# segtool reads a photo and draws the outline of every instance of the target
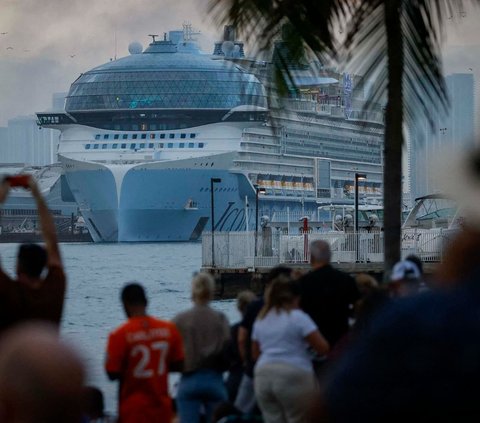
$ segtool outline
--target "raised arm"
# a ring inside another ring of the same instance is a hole
[[[47,254],[47,264],[49,267],[54,266],[62,267],[62,264],[58,244],[55,225],[51,212],[50,212],[34,178],[30,177],[29,182],[29,187],[36,202],[42,233],[46,248]]]
[[[10,187],[10,184],[6,178],[4,178],[0,184],[0,204],[3,204],[7,198]]]
[[[10,185],[8,181],[5,179],[3,179],[0,183],[0,205],[4,203],[8,195],[9,189],[10,189]],[[3,270],[1,266],[1,261],[0,263],[0,274],[4,274]]]

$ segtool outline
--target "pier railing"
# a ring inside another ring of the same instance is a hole
[[[267,230],[259,231],[256,241],[255,232],[214,232],[214,254],[212,258],[212,237],[210,232],[204,232],[202,236],[202,266],[207,267],[230,268],[246,268],[269,267],[282,263],[291,264],[309,262],[309,244],[315,240],[324,240],[329,243],[332,251],[332,263],[381,263],[384,259],[384,232],[368,232],[352,233],[338,232],[314,233],[299,235],[285,235]],[[402,244],[401,249],[402,257],[412,254],[416,254],[425,262],[441,262],[446,245],[456,231],[439,228],[429,230],[411,229],[402,231]]]

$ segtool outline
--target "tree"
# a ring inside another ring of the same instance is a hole
[[[304,57],[305,52],[313,54],[321,60],[327,57],[338,59],[344,56],[348,60],[357,64],[366,77],[375,76],[377,83],[371,97],[372,104],[386,94],[384,160],[384,212],[385,272],[387,275],[394,264],[400,259],[401,235],[402,162],[403,130],[404,121],[413,121],[421,110],[428,118],[430,108],[441,106],[447,109],[448,101],[441,68],[441,57],[442,25],[446,20],[464,12],[462,0],[212,0],[211,9],[218,21],[231,23],[252,39],[259,40],[260,50],[267,51],[280,33],[283,25],[287,24],[293,28],[292,35],[287,41],[294,57]],[[339,41],[339,33],[345,36]],[[288,77],[288,71],[281,73]]]

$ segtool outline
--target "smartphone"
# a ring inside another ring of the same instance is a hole
[[[29,181],[31,176],[27,174],[20,174],[22,175],[8,176],[4,180],[8,181],[11,187],[19,187],[28,188],[29,186]]]

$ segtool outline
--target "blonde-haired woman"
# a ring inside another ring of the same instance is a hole
[[[214,282],[212,277],[205,273],[199,273],[192,279],[192,300],[194,304],[192,308],[177,315],[173,320],[182,335],[185,351],[184,370],[179,384],[176,402],[181,423],[195,423],[200,421],[200,415],[202,407],[207,417],[207,422],[210,422],[214,407],[219,403],[227,400],[227,392],[222,377],[222,369],[218,366],[222,362],[224,350],[230,338],[230,330],[228,321],[224,314],[214,310],[209,306],[214,294]]]
[[[252,339],[253,339],[252,352],[257,359],[254,376],[254,384],[256,397],[264,419],[265,423],[309,423],[310,402],[316,391],[316,381],[308,349],[309,346],[322,356],[329,351],[329,345],[309,316],[298,308],[299,296],[300,292],[297,283],[282,275],[276,278],[271,284],[266,293],[266,302],[254,325]]]

